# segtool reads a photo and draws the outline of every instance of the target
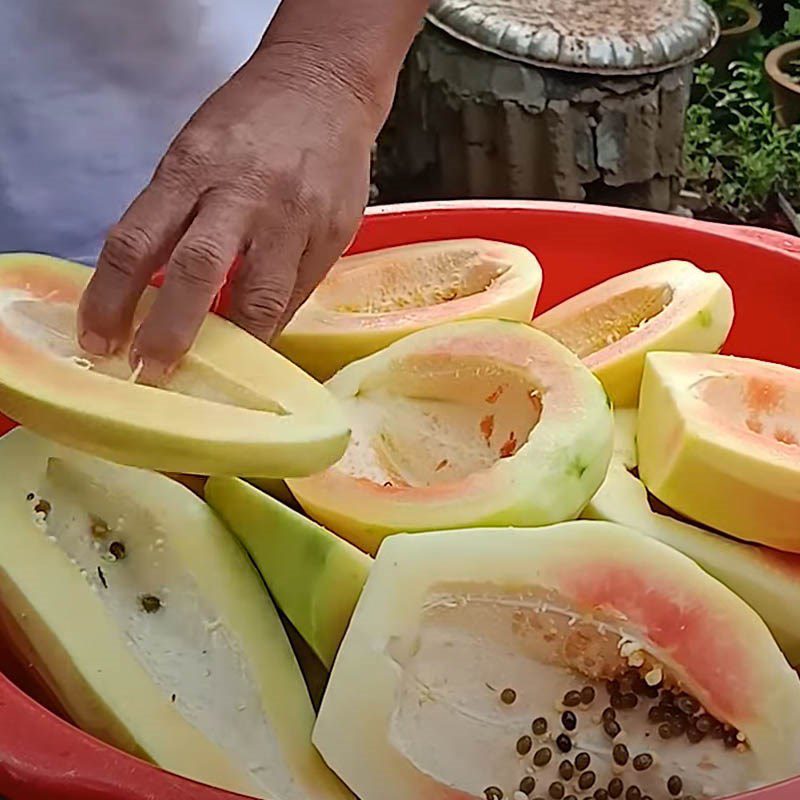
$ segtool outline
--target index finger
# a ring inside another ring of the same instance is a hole
[[[86,350],[97,355],[106,355],[116,351],[129,336],[134,313],[139,300],[152,276],[166,261],[188,225],[193,209],[192,197],[168,188],[155,181],[139,195],[107,237],[91,279],[85,290],[79,306],[78,333],[81,346]]]

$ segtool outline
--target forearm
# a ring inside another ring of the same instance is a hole
[[[428,6],[428,0],[284,0],[252,61],[253,64],[264,64],[268,71],[281,71],[286,78],[296,77],[299,84],[317,81],[333,90],[344,88],[364,105],[377,129],[381,126],[391,105],[397,76],[404,57],[420,26],[422,18]]]

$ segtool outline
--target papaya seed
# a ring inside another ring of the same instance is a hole
[[[531,776],[525,776],[521,781],[519,785],[520,791],[527,795],[529,795],[535,790],[536,784],[535,778]]]
[[[596,781],[596,774],[592,771],[586,771],[580,775],[578,782],[578,786],[582,791],[586,791],[592,788]]]
[[[575,761],[575,766],[578,771],[581,772],[587,769],[591,762],[591,757],[588,753],[582,752],[576,756]]]
[[[622,779],[615,777],[610,780],[608,786],[608,791],[609,797],[615,800],[621,796],[624,790],[624,785]]]
[[[633,760],[633,766],[636,771],[644,771],[650,768],[653,764],[653,756],[647,753],[643,753],[636,756]]]
[[[533,758],[533,764],[538,767],[546,766],[550,761],[552,757],[552,752],[550,748],[544,747],[536,751]]]
[[[667,787],[668,791],[672,796],[676,796],[680,795],[683,789],[683,782],[681,778],[677,775],[673,775],[668,779],[667,783]]]
[[[562,715],[561,719],[562,725],[566,731],[574,731],[577,726],[577,717],[573,712],[569,711],[565,711]]]
[[[566,693],[563,699],[563,705],[568,708],[576,707],[581,704],[581,692],[573,690]]]
[[[532,731],[535,735],[540,736],[544,735],[548,729],[548,725],[546,719],[543,717],[535,718],[532,724]]]
[[[523,756],[528,754],[532,748],[532,740],[530,736],[525,735],[521,737],[517,740],[516,746],[516,750],[519,755]]]
[[[582,688],[580,692],[580,696],[581,704],[586,706],[590,705],[594,702],[596,695],[595,689],[591,686],[587,686]]]
[[[555,800],[563,800],[565,793],[565,788],[562,782],[554,781],[549,787],[548,792],[549,796]]]
[[[516,700],[517,696],[516,691],[510,688],[505,688],[501,693],[500,697],[502,702],[507,705],[512,705]]]
[[[113,541],[109,546],[109,553],[113,556],[116,561],[123,560],[126,556],[126,547],[122,542],[118,541]]]
[[[564,734],[560,734],[556,739],[556,744],[559,750],[564,753],[568,753],[572,748],[572,741],[568,735]]]
[[[157,596],[150,594],[140,596],[140,603],[141,607],[146,613],[151,614],[158,612],[162,607],[162,602]]]
[[[502,790],[494,786],[490,786],[484,790],[484,793],[486,800],[503,800],[504,796]]]

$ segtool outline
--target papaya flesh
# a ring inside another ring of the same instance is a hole
[[[327,762],[361,800],[455,799],[542,796],[625,796],[673,797],[718,798],[789,777],[798,771],[800,684],[761,619],[740,599],[679,552],[637,532],[606,522],[577,521],[539,529],[498,529],[434,532],[421,536],[397,535],[383,542],[335,662],[314,730],[314,742]]]
[[[191,350],[162,388],[138,384],[127,362],[127,342],[114,357],[98,358],[80,350],[76,333],[77,305],[92,271],[81,265],[32,253],[0,255],[0,411],[27,427],[58,442],[116,462],[165,472],[266,477],[305,476],[334,463],[345,451],[349,433],[339,407],[323,387],[276,352],[224,319],[209,313]],[[148,288],[138,310],[137,322],[151,304],[158,290]]]
[[[349,793],[325,766],[310,743],[314,714],[298,665],[266,589],[239,544],[206,504],[181,484],[156,473],[112,464],[47,441],[20,427],[0,439],[0,510],[0,604],[13,623],[16,641],[75,724],[104,741],[180,775],[226,789],[271,800],[347,800]]]
[[[525,323],[491,320],[452,322],[412,334],[369,357],[346,367],[325,384],[344,408],[354,434],[344,458],[326,471],[306,478],[286,480],[290,490],[310,517],[372,555],[384,537],[399,532],[493,525],[542,526],[578,516],[602,482],[612,453],[613,422],[610,404],[598,380],[567,348]]]
[[[635,438],[636,412],[632,410],[615,413],[618,436],[618,445],[605,482],[583,514],[584,518],[605,520],[631,527],[680,551],[733,591],[753,608],[765,622],[790,663],[796,666],[800,665],[800,618],[797,613],[800,603],[800,556],[727,538],[651,509],[646,488],[631,472],[637,465]]]
[[[542,284],[542,270],[534,255],[524,247],[479,239],[458,239],[405,245],[342,258],[333,268],[277,339],[275,347],[319,380],[326,380],[345,365],[378,351],[410,333],[444,322],[481,317],[529,321],[532,317]]]
[[[640,477],[653,495],[683,516],[735,537],[800,554],[800,370],[781,365],[730,356],[668,353],[650,353],[644,375],[638,425],[638,452]]]
[[[238,479],[211,478],[205,486],[205,499],[245,546],[267,585],[274,600],[327,668],[331,667],[370,568],[371,559],[355,547],[256,488]]]
[[[704,271],[689,262],[669,260],[625,273],[593,287],[535,318],[534,326],[552,335],[580,356],[600,379],[617,407],[636,407],[646,353],[655,350],[705,352],[717,352],[726,340],[732,326],[734,311],[732,291],[719,274]]]

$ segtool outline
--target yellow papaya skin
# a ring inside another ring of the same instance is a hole
[[[637,432],[639,471],[643,482],[658,499],[687,518],[734,537],[789,552],[800,553],[800,370],[776,364],[728,356],[663,352],[648,354],[643,381]]]

